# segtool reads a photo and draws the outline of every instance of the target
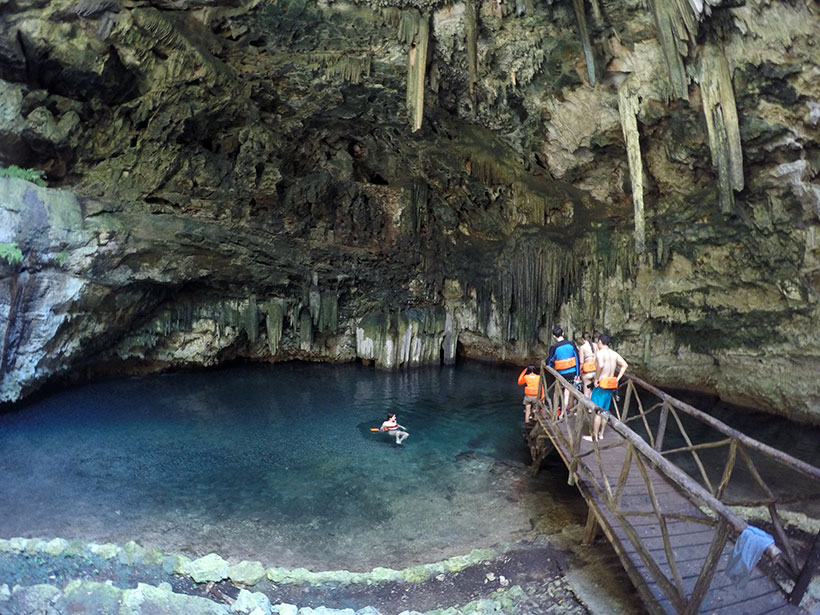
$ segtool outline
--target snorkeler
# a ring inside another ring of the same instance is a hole
[[[396,444],[401,444],[409,435],[409,433],[403,430],[407,428],[397,423],[396,413],[388,413],[386,419],[382,424],[379,431],[386,431],[391,436],[395,436],[396,440]]]

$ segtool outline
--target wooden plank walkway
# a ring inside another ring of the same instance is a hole
[[[765,613],[804,614],[804,610],[789,604],[786,596],[777,585],[756,568],[746,586],[740,589],[724,572],[735,541],[728,540],[723,548],[712,583],[698,612],[711,615],[756,615]],[[660,569],[668,576],[672,576],[671,568],[665,557],[664,540],[659,521],[655,516],[645,482],[637,467],[632,464],[620,500],[620,505],[625,517],[631,522],[645,547],[652,554]],[[705,558],[715,538],[716,528],[696,522],[668,520],[665,525],[678,572],[682,580],[685,594],[690,595],[701,572]],[[587,501],[595,507],[598,520],[607,536],[616,539],[621,545],[615,552],[621,551],[629,561],[625,568],[632,567],[640,577],[639,583],[645,586],[642,597],[647,591],[665,614],[674,614],[679,612],[652,577],[638,552],[633,548],[625,531],[582,474],[577,485]],[[702,511],[686,497],[657,469],[648,466],[647,472],[662,510],[675,511],[680,515],[702,516]],[[626,449],[623,438],[613,430],[606,429],[604,440],[598,444],[602,465],[619,471],[624,465]],[[580,455],[594,455],[594,443],[581,441]],[[603,481],[603,473],[599,471],[597,479]],[[563,428],[568,431],[569,422]]]
[[[717,502],[705,505],[669,467],[670,463],[641,442],[637,446],[628,427],[613,417],[602,441],[594,443],[581,439],[582,434],[588,433],[592,415],[579,401],[576,415],[551,418],[548,402],[537,415],[537,424],[531,433],[530,442],[539,452],[533,455],[538,464],[548,442],[559,453],[570,472],[570,477],[589,505],[591,515],[608,538],[650,613],[657,615],[687,614],[732,615],[804,615],[807,611],[790,603],[788,593],[757,566],[745,586],[739,587],[725,573],[742,520],[726,520],[727,510]],[[593,538],[595,525],[591,516],[587,528],[587,542]],[[766,552],[779,554],[780,550],[773,546]],[[561,396],[553,396],[554,406]],[[770,574],[774,567],[764,565]]]

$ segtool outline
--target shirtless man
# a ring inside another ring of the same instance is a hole
[[[399,424],[398,424],[396,416],[394,413],[388,413],[386,419],[382,424],[379,431],[386,431],[389,436],[396,438],[396,444],[401,444],[409,436],[408,432],[404,431],[405,427]]]
[[[591,335],[586,330],[582,334],[582,343],[578,348],[581,364],[581,377],[583,385],[583,392],[586,398],[590,398],[592,393],[593,384],[596,370],[595,353],[591,341]]]
[[[593,391],[591,397],[591,401],[600,407],[603,411],[608,411],[611,403],[612,396],[628,366],[627,362],[615,351],[609,348],[610,338],[609,334],[600,334],[597,344],[597,351],[595,356],[596,368]],[[592,435],[583,437],[589,441],[593,439],[602,440],[606,422],[597,411],[593,420]],[[620,368],[616,377],[616,368]]]

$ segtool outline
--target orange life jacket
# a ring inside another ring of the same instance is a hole
[[[576,366],[576,360],[574,356],[565,359],[555,360],[554,364],[554,368],[558,371],[565,370]]]
[[[594,372],[596,369],[596,365],[594,360],[589,360],[581,365],[581,371],[584,373]]]
[[[618,381],[616,377],[613,376],[609,377],[604,377],[599,380],[599,384],[600,388],[605,389],[616,389],[618,385]]]
[[[526,374],[526,369],[520,373],[518,380],[518,385],[525,385],[524,394],[527,396],[537,396],[539,387],[540,375],[536,374]]]

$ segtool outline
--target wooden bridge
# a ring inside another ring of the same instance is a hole
[[[556,449],[569,470],[569,484],[575,484],[590,506],[584,542],[590,544],[601,527],[651,614],[772,615],[807,613],[800,605],[820,559],[820,532],[808,541],[792,536],[785,530],[778,507],[804,500],[820,501],[820,469],[753,439],[633,376],[623,377],[618,390],[620,401],[613,400],[605,435],[602,441],[588,442],[582,437],[590,432],[594,412],[600,410],[548,366],[541,364],[542,399],[527,437],[536,470],[547,453]],[[747,526],[737,508],[765,510],[766,522],[756,522],[775,537],[775,544],[768,547],[746,584],[730,579],[725,570],[736,540]],[[558,412],[565,389],[569,391],[569,408]],[[739,499],[752,490],[761,493],[757,500]],[[798,497],[790,486],[810,495]]]

